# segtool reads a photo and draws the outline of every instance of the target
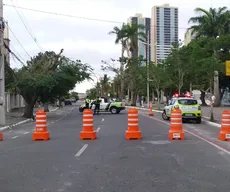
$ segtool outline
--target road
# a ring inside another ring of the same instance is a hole
[[[118,115],[102,114],[95,117],[95,127],[98,139],[89,141],[90,140],[79,141],[79,133],[82,128],[82,116],[78,111],[77,107],[71,106],[50,116],[48,121],[51,140],[47,141],[31,141],[31,134],[35,123],[27,123],[11,130],[4,131],[4,141],[0,142],[0,163],[1,167],[0,188],[0,192],[174,192],[228,192],[230,185],[229,181],[230,175],[230,144],[215,139],[219,129],[205,124],[198,125],[194,124],[184,124],[185,136],[185,140],[181,141],[169,141],[167,138],[169,127],[168,122],[162,121],[158,113],[153,117],[147,117],[146,112],[140,111],[139,114],[140,127],[144,139],[127,141],[125,139],[125,132],[127,128],[127,113],[124,112]]]

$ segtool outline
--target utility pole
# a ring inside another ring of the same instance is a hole
[[[149,89],[149,49],[150,51],[149,46],[150,46],[149,43],[150,31],[148,31],[147,36],[147,45],[146,43],[147,49],[146,48],[147,52],[147,55],[146,53],[147,59],[146,65],[147,67],[147,107],[149,107],[149,96],[150,98],[149,94],[150,96]]]
[[[5,112],[5,80],[4,63],[4,27],[3,10],[3,0],[0,0],[0,125],[5,125],[6,121]]]

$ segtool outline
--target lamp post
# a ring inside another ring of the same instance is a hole
[[[149,78],[149,65],[150,61],[149,56],[149,52],[151,45],[149,39],[150,41],[149,37],[150,39],[150,31],[148,31],[147,36],[147,43],[140,41],[142,44],[146,45],[146,49],[147,55],[146,53],[147,61],[146,59],[147,74],[147,105],[149,108],[149,102],[150,98],[149,100],[150,96],[149,96],[150,94],[149,87],[149,83],[151,80]],[[157,44],[156,42],[154,45],[154,48]]]

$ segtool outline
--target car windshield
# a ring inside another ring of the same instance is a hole
[[[179,99],[178,102],[179,104],[184,105],[194,105],[198,104],[197,100],[189,99]]]

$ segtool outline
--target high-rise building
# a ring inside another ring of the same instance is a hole
[[[168,4],[165,4],[161,6],[155,6],[152,8],[151,29],[152,30],[151,37],[152,41],[151,42],[151,49],[152,47],[151,57],[153,62],[158,63],[167,58],[167,57],[170,53],[172,46],[173,43],[178,42],[178,9],[177,7],[173,7]]]
[[[194,33],[192,34],[193,29],[189,29],[185,34],[184,41],[184,45],[187,46],[196,36],[196,34]]]
[[[139,29],[140,32],[144,32],[146,35],[146,42],[141,42],[143,41],[137,40],[138,49],[136,54],[134,51],[133,54],[129,56],[134,57],[139,56],[143,56],[144,59],[147,59],[148,57],[148,61],[151,61],[151,48],[150,44],[151,40],[151,19],[149,18],[143,17],[142,14],[137,14],[133,17],[128,18],[128,23],[131,24],[131,23],[140,24],[145,26],[145,29]],[[145,62],[143,62],[143,65],[145,65]]]

